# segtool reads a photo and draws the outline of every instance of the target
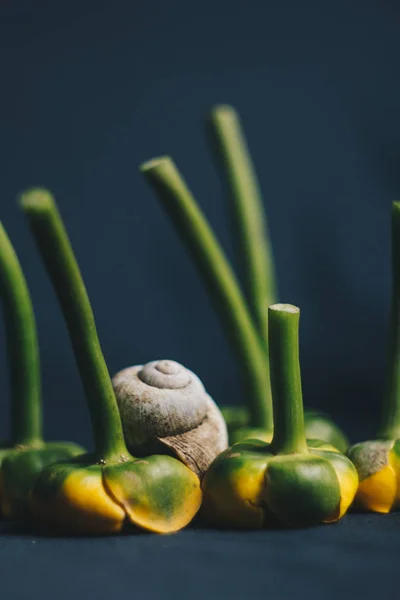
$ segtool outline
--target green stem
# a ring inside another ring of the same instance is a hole
[[[389,346],[389,356],[386,381],[386,391],[384,401],[381,427],[379,432],[379,436],[387,439],[396,439],[400,438],[400,202],[393,202],[392,207],[392,288],[391,311]]]
[[[222,166],[231,199],[229,205],[232,215],[236,245],[241,263],[245,290],[256,326],[267,347],[268,341],[268,306],[276,302],[276,284],[274,270],[274,264],[263,201],[255,170],[237,112],[233,107],[226,105],[213,107],[210,117],[210,132],[218,161]]]
[[[297,307],[287,304],[276,304],[269,307],[268,311],[269,321],[269,347],[274,424],[274,435],[271,444],[273,451],[277,454],[287,454],[308,451],[305,435],[301,380],[299,357],[299,323],[300,311]]]
[[[84,283],[66,231],[54,200],[49,192],[40,189],[29,191],[23,195],[21,203],[56,293],[67,325],[77,364],[87,399],[91,416],[96,452],[99,458],[110,460],[118,459],[122,454],[126,455],[127,451],[123,436],[121,421],[110,377],[99,342],[93,313]]]
[[[0,293],[3,303],[10,377],[10,383],[12,402],[12,442],[16,445],[34,444],[42,440],[41,378],[38,340],[34,313],[28,287],[18,259],[11,243],[3,226],[0,221]]]
[[[140,169],[154,189],[158,197],[172,221],[178,233],[186,245],[201,275],[231,343],[237,353],[242,370],[246,380],[252,425],[272,430],[272,421],[271,400],[268,362],[265,358],[265,353],[234,274],[212,230],[172,160],[168,157],[162,157],[143,164]]]

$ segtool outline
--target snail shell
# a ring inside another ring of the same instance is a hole
[[[170,449],[175,455],[200,476],[204,474],[212,460],[229,445],[226,424],[216,404],[207,393],[200,379],[191,371],[175,361],[161,360],[124,369],[114,376],[113,384],[120,412],[126,442],[132,453],[145,453],[160,451],[160,444]]]

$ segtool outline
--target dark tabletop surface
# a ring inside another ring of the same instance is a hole
[[[178,600],[199,600],[203,598],[272,598],[276,600],[298,598],[334,600],[338,599],[371,598],[398,598],[398,561],[400,554],[400,514],[384,515],[350,515],[338,524],[298,531],[262,531],[248,532],[218,531],[191,528],[174,535],[162,536],[143,534],[91,539],[46,538],[23,532],[11,524],[0,524],[1,597],[8,600],[38,597],[59,600],[93,598],[100,600],[121,597],[146,599],[167,598]]]
[[[14,198],[25,186],[46,185],[56,194],[92,300],[102,345],[110,371],[160,358],[176,359],[199,375],[218,404],[243,402],[239,371],[202,285],[164,213],[138,173],[138,164],[158,154],[171,153],[187,180],[230,257],[234,260],[224,195],[204,136],[204,115],[214,103],[233,103],[241,114],[267,206],[282,301],[301,306],[301,359],[305,406],[329,411],[355,442],[376,433],[384,381],[390,289],[390,205],[400,198],[400,6],[398,0],[205,0],[198,2],[183,0],[59,0],[1,0],[0,5],[0,151],[1,169],[0,216],[17,250],[30,287],[38,323],[42,365],[46,435],[51,439],[70,439],[91,447],[90,422],[64,323],[50,285]],[[245,598],[326,600],[399,598],[400,514],[387,516],[349,515],[340,524],[299,531],[224,532],[192,528],[167,537],[146,534],[98,539],[43,538],[6,523],[0,523],[0,600],[80,600]],[[9,435],[9,403],[3,323],[0,318],[0,441]]]

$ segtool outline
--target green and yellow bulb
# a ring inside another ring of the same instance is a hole
[[[200,508],[202,497],[199,479],[191,470],[178,460],[169,456],[157,455],[136,459],[127,454],[112,458],[108,464],[98,464],[95,456],[87,455],[76,459],[52,465],[43,471],[31,493],[30,500],[30,509],[37,521],[54,530],[71,533],[88,534],[107,534],[120,532],[128,522],[142,529],[158,533],[171,533],[183,528],[191,521]]]
[[[400,440],[372,440],[356,444],[349,450],[348,455],[350,459],[356,467],[360,481],[355,501],[355,507],[362,510],[380,513],[387,513],[400,507]]]
[[[298,337],[299,309],[291,305],[278,304],[269,307],[269,333],[271,380],[274,412],[274,434],[271,443],[254,440],[243,441],[233,445],[213,462],[203,481],[204,499],[202,513],[207,522],[232,527],[257,528],[265,526],[307,526],[337,521],[346,513],[354,498],[358,485],[358,476],[353,464],[334,447],[317,440],[305,440],[304,421],[298,348]]]

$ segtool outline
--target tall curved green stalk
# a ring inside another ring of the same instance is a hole
[[[392,287],[389,353],[386,381],[386,389],[384,401],[381,427],[379,431],[378,437],[386,439],[400,439],[400,202],[392,202]]]
[[[40,363],[36,324],[32,303],[27,285],[20,263],[4,227],[0,221],[0,295],[3,307],[10,378],[12,425],[12,445],[33,445],[42,441],[42,415]]]
[[[127,453],[123,435],[121,421],[110,376],[100,345],[90,301],[67,233],[53,197],[47,190],[35,189],[27,192],[22,196],[21,205],[27,219],[58,298],[67,326],[81,378],[87,398],[92,421],[96,452],[99,457],[111,460]]]
[[[232,216],[234,240],[240,263],[245,292],[256,327],[267,349],[268,347],[268,307],[277,301],[277,288],[272,250],[270,242],[266,215],[260,188],[238,113],[233,107],[226,105],[219,105],[212,108],[209,118],[209,130],[215,155],[230,197],[229,209]]]
[[[237,353],[246,380],[251,424],[272,430],[272,403],[269,376],[269,364],[263,347],[232,269],[210,226],[171,158],[161,157],[145,163],[141,166],[141,171],[153,188],[162,205],[165,209],[177,231],[192,256],[210,296],[230,338],[233,348]]]

